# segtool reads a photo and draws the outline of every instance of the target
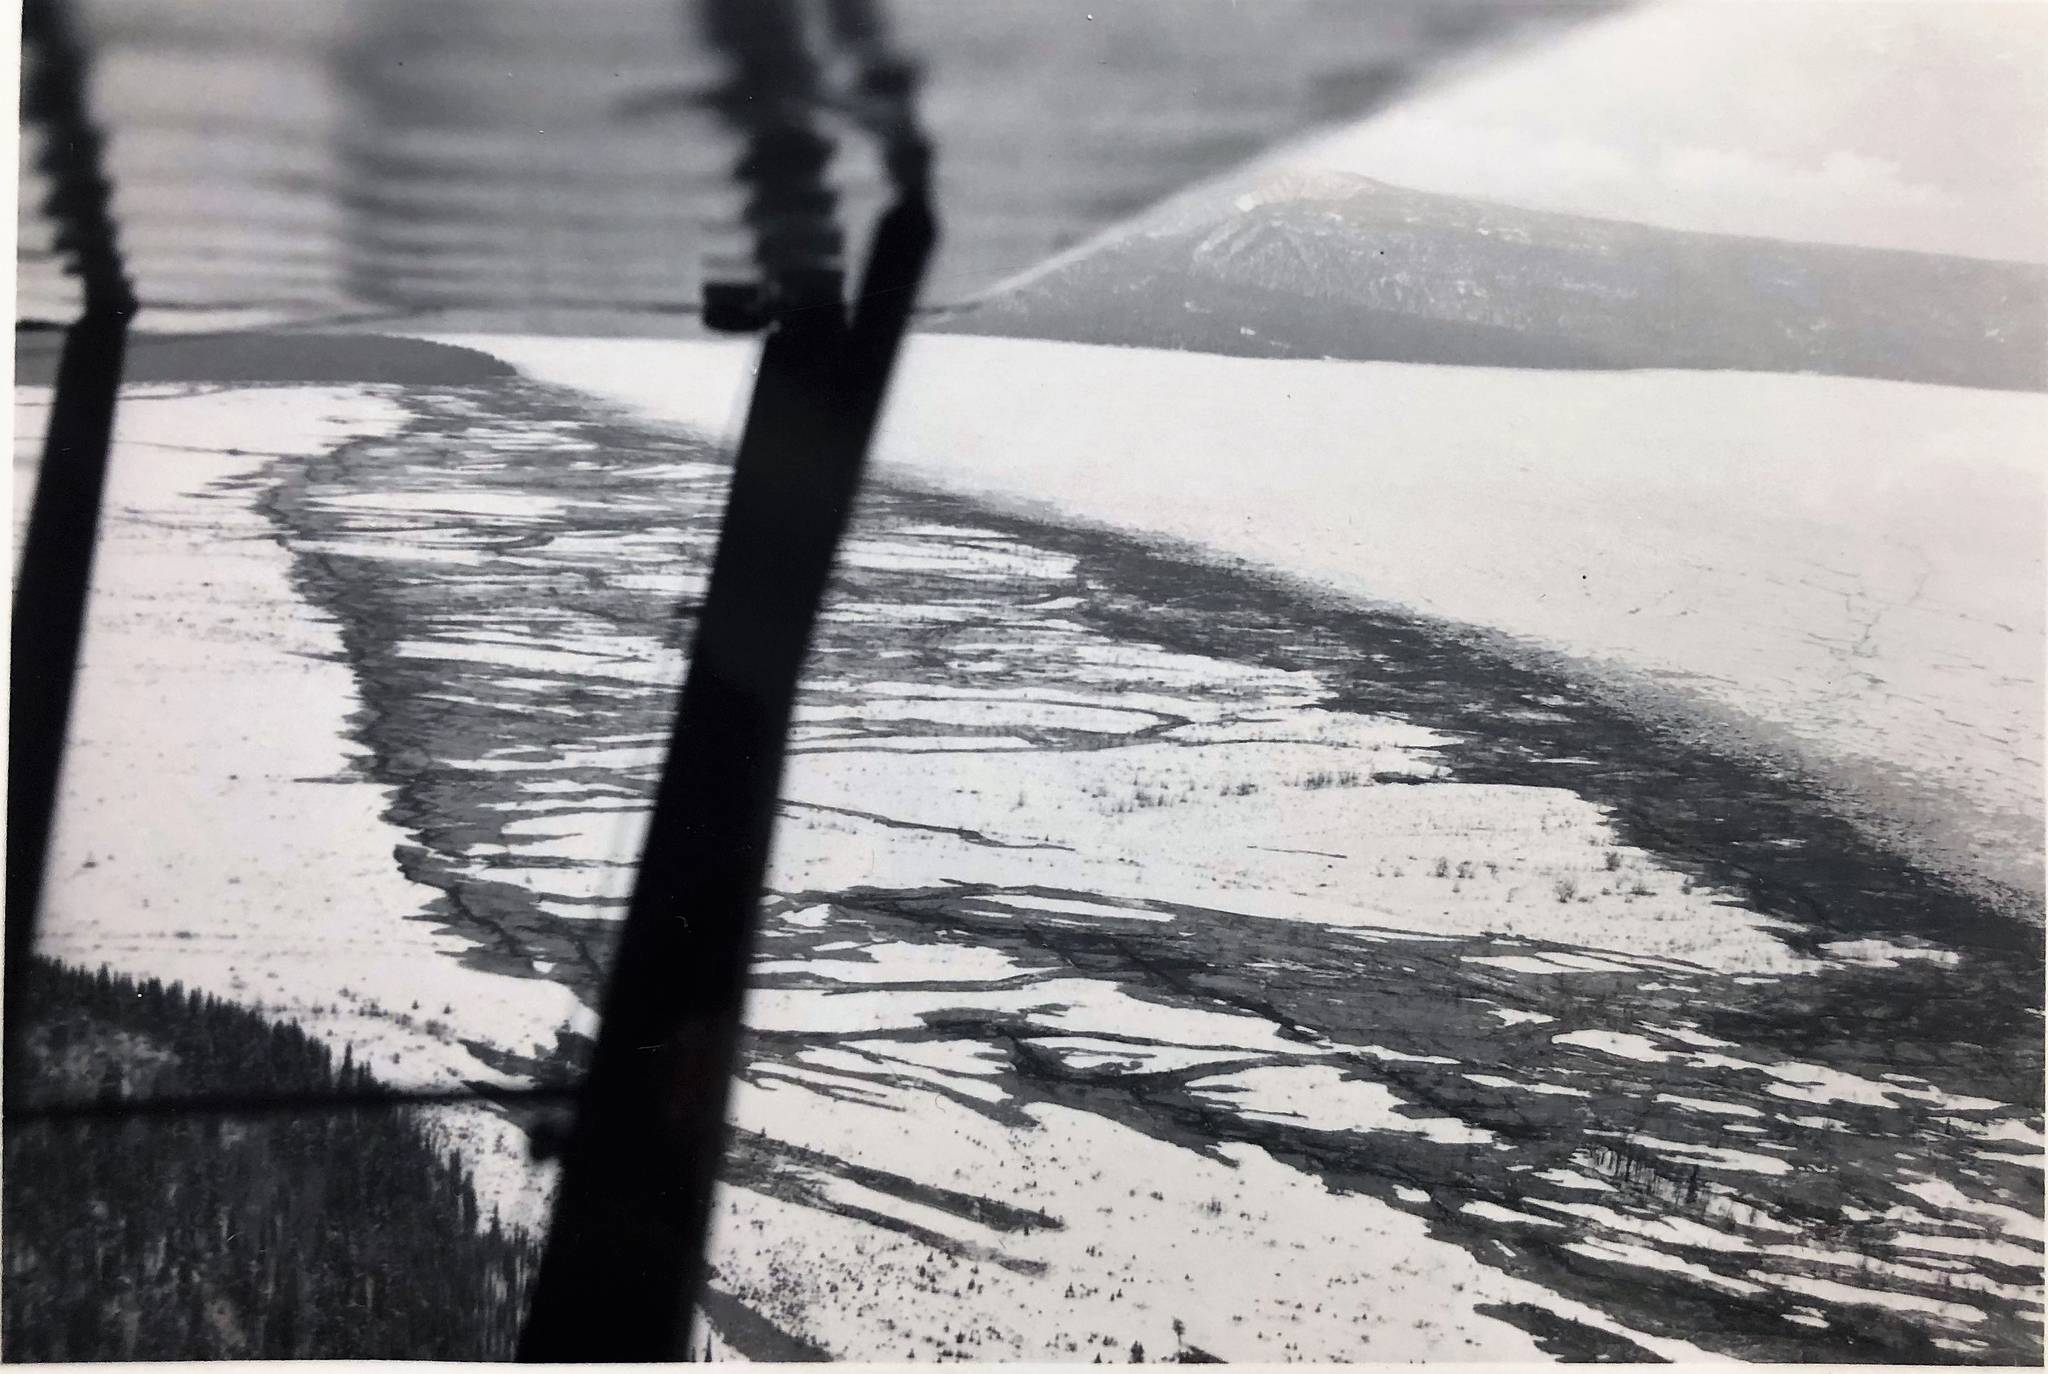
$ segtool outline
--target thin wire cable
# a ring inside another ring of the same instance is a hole
[[[564,1102],[573,1099],[579,1089],[573,1085],[550,1084],[498,1089],[469,1085],[461,1089],[418,1089],[392,1088],[334,1092],[211,1093],[132,1099],[13,1103],[5,1104],[4,1119],[8,1127],[45,1122],[142,1119],[197,1116],[252,1118],[293,1113],[450,1105],[509,1105]]]

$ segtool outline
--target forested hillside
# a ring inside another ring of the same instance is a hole
[[[369,1072],[301,1032],[197,991],[40,963],[33,972],[22,1064],[8,1066],[9,1107],[30,1112],[8,1126],[4,1144],[4,1322],[0,1350],[6,1360],[184,1360],[234,1358],[500,1359],[510,1355],[538,1247],[491,1216],[481,1218],[469,1175],[407,1111],[380,1106],[255,1114],[191,1113],[34,1120],[35,1105],[198,1094],[353,1093],[377,1087]]]

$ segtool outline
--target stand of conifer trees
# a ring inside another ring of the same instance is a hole
[[[372,1107],[238,1116],[213,1114],[18,1122],[5,1130],[0,1353],[7,1360],[187,1360],[233,1358],[498,1359],[511,1355],[539,1249],[524,1233],[481,1216],[469,1174],[406,1109]],[[7,1066],[10,1105],[195,1093],[352,1092],[376,1087],[369,1072],[299,1030],[197,991],[38,962],[16,1015],[30,1017],[20,1064]]]

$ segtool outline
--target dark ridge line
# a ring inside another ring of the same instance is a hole
[[[698,1294],[698,1306],[704,1317],[731,1347],[749,1360],[769,1362],[832,1362],[832,1356],[822,1348],[784,1330],[708,1279]]]
[[[1347,860],[1349,856],[1339,853],[1309,849],[1286,848],[1260,845],[1250,847],[1268,852],[1330,858],[1340,860]]]
[[[1286,918],[1156,899],[1138,901],[1070,889],[1033,885],[981,883],[947,880],[948,885],[898,889],[859,886],[832,893],[809,891],[787,895],[793,902],[875,908],[924,925],[925,905],[950,904],[955,900],[1017,896],[1080,901],[1107,908],[1122,907],[1137,913],[1163,914],[1179,920],[1199,922],[1221,918],[1285,930],[1301,923]],[[1481,946],[1485,949],[1580,955],[1630,960],[1636,972],[1688,977],[1721,976],[1709,967],[1671,956],[1648,956],[1527,936],[1479,932],[1455,936],[1394,926],[1320,926],[1334,935],[1354,938],[1383,937],[1417,945],[1412,955],[1419,958],[1442,946]],[[1115,932],[1093,930],[1093,934],[1110,939]],[[1022,914],[1003,907],[1004,918]],[[1145,921],[1145,915],[1130,918]]]
[[[870,821],[888,828],[949,835],[971,843],[1004,850],[1053,850],[1072,852],[1071,846],[1043,841],[1007,841],[994,838],[979,830],[963,827],[951,827],[896,818],[857,809],[783,798],[777,803],[781,807],[839,815]],[[831,901],[828,896],[820,901]],[[802,752],[793,748],[791,753]]]
[[[1033,1124],[1026,1115],[1004,1111],[1001,1103],[990,1103],[945,1083],[919,1078],[907,1072],[879,1071],[868,1073],[842,1068],[828,1068],[814,1064],[793,1064],[784,1059],[766,1059],[751,1055],[740,1071],[740,1076],[751,1083],[764,1078],[781,1081],[839,1100],[855,1100],[882,1110],[899,1111],[877,1100],[879,1092],[859,1085],[918,1090],[990,1119],[1024,1130]],[[764,1035],[749,1028],[747,1034],[750,1045],[789,1048],[793,1038],[782,1035]],[[799,1066],[807,1073],[851,1080],[854,1086],[843,1088],[836,1084],[821,1084],[793,1076]],[[871,1052],[857,1051],[842,1041],[833,1047],[872,1058]],[[794,1041],[798,1049],[816,1048],[816,1039]]]
[[[920,1181],[910,1177],[844,1159],[737,1127],[731,1130],[734,1156],[751,1153],[772,1158],[790,1160],[805,1167],[843,1178],[883,1193],[986,1224],[997,1230],[1014,1231],[1028,1227],[1049,1230],[1063,1229],[1060,1221],[1048,1213]]]
[[[1474,1313],[1499,1319],[1528,1333],[1542,1352],[1571,1363],[1608,1362],[1664,1364],[1672,1361],[1622,1336],[1552,1312],[1536,1303],[1516,1302],[1475,1304]]]
[[[1002,748],[978,747],[923,749],[872,747],[807,747],[800,744],[791,746],[787,751],[789,755],[870,754],[883,754],[915,757],[922,755],[977,755],[996,756],[1020,754],[1032,754],[1042,752],[1028,744],[1023,748]],[[922,738],[947,738],[936,735]],[[966,738],[957,735],[949,738]]]

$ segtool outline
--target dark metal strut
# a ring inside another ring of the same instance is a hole
[[[655,1361],[682,1357],[690,1314],[704,1279],[712,1195],[725,1145],[725,1119],[741,1028],[742,1003],[793,705],[814,622],[850,512],[884,394],[936,236],[921,151],[906,155],[896,204],[881,218],[851,316],[837,297],[788,309],[769,329],[639,876],[614,961],[594,1056],[563,1156],[563,1175],[518,1357],[530,1361]]]
[[[85,108],[85,54],[58,0],[28,0],[23,13],[24,63],[23,122],[41,136],[38,166],[51,180],[44,208],[57,225],[57,242],[83,287],[83,312],[67,332],[59,363],[40,468],[18,562],[10,632],[5,941],[5,1051],[12,1068],[26,1012],[21,996],[34,944],[84,624],[127,331],[137,305],[121,264],[101,162],[101,139]]]

